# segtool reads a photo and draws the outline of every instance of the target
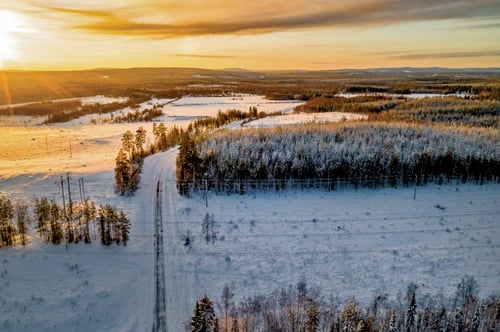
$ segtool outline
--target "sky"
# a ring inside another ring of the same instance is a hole
[[[350,69],[392,67],[500,67],[500,0],[494,0],[411,0],[355,0],[351,1],[331,0],[188,0],[85,0],[0,0],[0,69],[36,69],[59,70],[113,67],[162,67],[243,68],[255,70],[306,69]]]

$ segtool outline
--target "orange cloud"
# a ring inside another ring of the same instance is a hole
[[[489,50],[485,51],[466,51],[444,52],[440,52],[418,53],[412,53],[392,55],[388,56],[388,58],[404,60],[414,60],[431,59],[454,58],[466,58],[489,57],[496,57],[500,56],[500,50]]]
[[[188,36],[241,34],[259,34],[280,31],[306,29],[325,27],[337,27],[348,26],[361,27],[410,21],[468,18],[493,18],[497,20],[500,15],[500,6],[497,0],[481,0],[470,2],[447,0],[437,2],[433,0],[408,1],[388,0],[370,0],[360,1],[355,4],[326,0],[319,0],[308,3],[296,0],[283,1],[279,0],[254,3],[240,0],[230,1],[220,0],[215,2],[195,1],[184,4],[176,1],[159,1],[141,6],[132,2],[128,7],[95,10],[61,7],[43,7],[46,11],[65,15],[68,22],[72,28],[102,34],[137,36],[156,38],[174,38]]]

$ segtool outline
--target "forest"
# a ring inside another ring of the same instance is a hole
[[[163,123],[158,124],[153,123],[152,130],[154,137],[154,142],[146,147],[146,131],[142,126],[138,128],[135,135],[130,131],[125,132],[122,137],[122,146],[116,158],[115,177],[115,186],[116,192],[122,195],[128,195],[132,194],[137,190],[140,179],[140,174],[143,162],[146,157],[159,152],[165,151],[183,142],[187,142],[191,136],[196,135],[221,127],[234,121],[254,118],[258,116],[257,107],[251,107],[246,113],[238,110],[230,110],[226,112],[219,111],[216,116],[199,118],[191,122],[186,129],[184,129],[174,126],[168,130]]]
[[[344,304],[332,297],[325,297],[318,288],[309,287],[304,279],[294,287],[282,288],[268,294],[260,294],[249,296],[235,303],[234,294],[230,287],[225,286],[219,301],[213,301],[205,295],[196,302],[191,321],[191,331],[250,332],[256,331],[291,332],[341,332],[404,331],[408,332],[439,331],[447,332],[461,331],[465,332],[496,331],[500,328],[500,300],[497,295],[482,299],[478,296],[479,286],[473,277],[467,276],[460,280],[453,296],[447,297],[442,294],[421,293],[418,286],[412,282],[407,288],[406,294],[399,293],[396,298],[389,298],[387,294],[376,294],[369,305],[363,306],[354,297]]]
[[[46,197],[37,198],[33,205],[21,202],[14,202],[6,196],[0,196],[0,247],[20,245],[24,246],[28,243],[28,239],[31,235],[30,228],[34,229],[36,234],[47,244],[77,243],[82,242],[87,244],[99,240],[102,245],[109,245],[113,243],[126,245],[129,239],[130,222],[125,213],[108,204],[104,205],[98,205],[93,201],[89,199],[74,202],[70,200],[61,205],[54,200],[50,200]]]
[[[346,98],[339,96],[326,96],[322,95],[308,100],[306,104],[298,107],[296,111],[309,113],[320,112],[348,112],[369,114],[369,120],[400,121],[429,124],[437,123],[500,128],[500,100],[487,97],[463,97],[458,98],[454,96],[432,97],[417,99],[383,95],[364,95]]]
[[[439,126],[428,126],[396,122],[369,122],[363,121],[325,124],[308,124],[289,127],[266,129],[223,130],[200,136],[187,138],[181,142],[178,160],[178,184],[181,193],[188,193],[189,189],[204,188],[207,184],[216,191],[240,192],[242,186],[262,186],[267,188],[269,180],[276,184],[276,189],[281,189],[293,183],[293,180],[319,180],[330,189],[334,188],[337,182],[358,186],[395,186],[418,182],[419,184],[431,182],[440,183],[453,181],[482,183],[486,181],[500,181],[500,133],[495,129]]]

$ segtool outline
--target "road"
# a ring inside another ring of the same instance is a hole
[[[185,205],[184,198],[180,197],[176,188],[176,158],[179,151],[175,148],[168,151],[156,154],[146,159],[141,182],[141,187],[148,191],[141,206],[149,211],[143,215],[152,225],[151,233],[155,235],[153,239],[154,265],[154,277],[152,281],[153,310],[153,331],[162,331],[177,332],[189,329],[190,315],[194,307],[195,300],[199,298],[199,294],[194,292],[201,281],[198,271],[187,273],[183,254],[189,249],[184,246],[183,236],[189,228],[184,225],[183,221],[192,217],[182,209]]]
[[[154,276],[155,278],[155,302],[154,315],[153,332],[167,332],[166,319],[166,305],[165,282],[165,267],[163,239],[163,229],[162,206],[162,199],[163,185],[161,180],[158,179],[156,189],[155,213],[154,220],[154,238],[155,264],[154,262],[155,270]]]

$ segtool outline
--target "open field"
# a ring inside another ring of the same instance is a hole
[[[430,186],[417,187],[417,197],[413,200],[414,188],[332,191],[316,190],[273,193],[254,193],[228,196],[209,193],[207,209],[203,193],[187,199],[178,195],[174,178],[175,150],[146,158],[140,189],[133,198],[115,196],[112,190],[112,171],[71,175],[84,177],[91,197],[114,204],[128,212],[132,221],[131,240],[127,247],[102,248],[97,245],[71,245],[67,251],[63,246],[48,246],[32,238],[28,247],[4,250],[2,254],[3,273],[0,279],[0,290],[3,299],[0,323],[4,331],[17,331],[36,326],[40,331],[75,329],[79,326],[122,328],[126,330],[142,329],[148,319],[147,312],[152,307],[151,295],[153,206],[151,195],[159,175],[164,181],[166,215],[164,219],[164,229],[168,319],[170,330],[182,331],[191,314],[195,301],[205,293],[217,300],[224,285],[229,285],[236,294],[236,301],[247,295],[263,293],[293,284],[305,278],[310,286],[319,286],[325,295],[332,295],[342,304],[352,295],[365,304],[377,293],[388,294],[392,299],[411,282],[417,283],[421,293],[452,295],[461,277],[471,275],[478,281],[481,296],[498,293],[498,242],[500,226],[498,220],[499,184]],[[28,179],[21,177],[3,180],[3,190],[19,191],[17,196],[58,195],[57,176],[48,177],[36,175]],[[201,225],[206,212],[214,216],[217,238],[214,244],[206,242],[201,233]],[[191,247],[184,246],[184,237],[189,230],[192,237]],[[125,304],[140,303],[141,311],[133,310]],[[28,314],[26,320],[14,320],[23,312]],[[39,272],[33,276],[29,271],[33,267]],[[46,312],[52,312],[60,318],[54,319]],[[110,279],[109,274],[121,277]]]

